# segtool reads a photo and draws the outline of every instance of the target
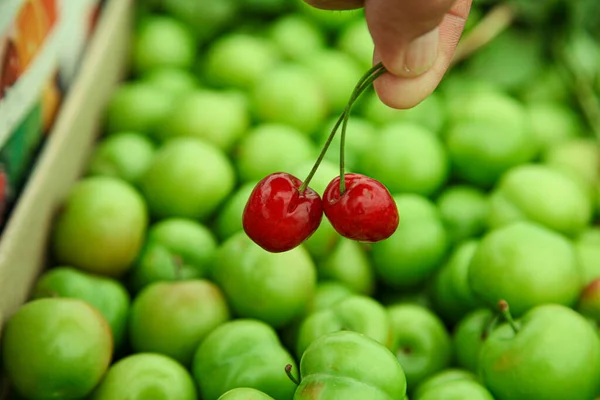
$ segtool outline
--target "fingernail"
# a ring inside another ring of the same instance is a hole
[[[439,29],[435,27],[435,29],[413,40],[408,46],[404,53],[402,69],[405,76],[417,76],[423,74],[432,67],[438,55],[439,33]]]

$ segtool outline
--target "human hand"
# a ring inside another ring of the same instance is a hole
[[[450,64],[470,10],[472,0],[303,0],[309,4],[320,9],[341,10],[354,9],[364,7],[366,19],[375,46],[374,63],[381,61],[388,72],[375,81],[374,86],[382,102],[391,107],[401,109],[411,108],[419,103],[432,93],[438,85]]]

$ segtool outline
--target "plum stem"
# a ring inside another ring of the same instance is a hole
[[[500,312],[504,318],[506,320],[513,330],[515,334],[519,333],[519,328],[512,316],[509,306],[506,300],[503,299],[498,302],[498,307],[500,311]]]
[[[291,364],[287,364],[285,367],[285,370],[286,374],[291,381],[297,385],[301,384],[300,383],[299,380],[292,375],[292,368],[293,368]]]
[[[299,192],[302,193],[308,186],[325,156],[328,149],[336,134],[338,129],[342,123],[347,124],[347,121],[351,107],[358,98],[375,79],[386,71],[381,62],[372,67],[360,78],[353,91],[349,101],[341,115],[340,115],[326,141],[316,161],[308,175],[299,188]],[[340,157],[341,181],[341,185],[345,185],[343,177],[343,156],[341,153]],[[343,139],[341,142],[341,152],[343,148]],[[345,128],[343,128],[343,132],[345,132]]]

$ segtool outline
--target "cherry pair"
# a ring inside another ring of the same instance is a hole
[[[304,182],[292,175],[284,172],[270,174],[257,184],[250,196],[243,213],[243,227],[246,233],[253,241],[266,250],[272,252],[282,252],[290,250],[299,245],[313,234],[320,225],[324,213],[336,231],[344,237],[363,242],[377,242],[387,238],[393,234],[399,224],[399,216],[395,202],[386,187],[378,181],[364,175],[344,172],[344,148],[346,128],[351,106],[365,89],[379,76],[386,71],[380,63],[368,71],[357,84],[346,108],[336,123],[315,164]],[[342,126],[340,145],[340,175],[330,182],[323,194],[323,199],[308,185],[321,162],[340,125]]]
[[[340,177],[336,177],[327,187],[321,199],[318,193],[308,187],[301,192],[302,181],[290,174],[281,172],[269,175],[258,183],[251,194],[243,215],[243,227],[250,238],[267,251],[274,252],[287,251],[297,246],[310,237],[320,225],[324,213],[338,233],[345,237],[364,242],[376,242],[387,238],[396,230],[399,220],[398,212],[394,201],[386,187],[376,180],[359,174],[345,174],[346,191],[340,194]]]

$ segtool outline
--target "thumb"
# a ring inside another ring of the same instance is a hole
[[[365,0],[365,14],[376,49],[376,58],[380,59],[389,72],[397,76],[412,77],[420,75],[432,67],[439,52],[440,40],[440,32],[439,27],[444,17],[450,10],[456,0]]]

